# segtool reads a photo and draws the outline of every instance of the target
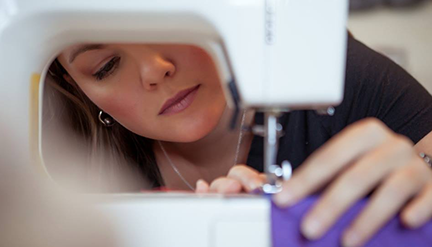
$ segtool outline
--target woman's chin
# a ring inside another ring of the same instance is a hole
[[[214,130],[218,123],[217,119],[213,119],[209,118],[200,122],[196,117],[194,121],[188,121],[181,124],[176,124],[170,131],[166,131],[163,139],[167,139],[166,141],[182,143],[192,143],[200,140],[208,135]]]
[[[175,140],[171,140],[174,142],[185,143],[190,143],[198,141],[208,135],[212,130],[212,128],[192,128],[188,127],[175,134]]]

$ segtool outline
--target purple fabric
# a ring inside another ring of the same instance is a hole
[[[329,232],[320,239],[315,241],[308,241],[302,236],[299,230],[301,219],[318,198],[316,197],[310,197],[292,207],[285,209],[279,208],[272,202],[271,216],[272,222],[272,235],[273,247],[332,247],[341,246],[340,241],[343,232],[350,223],[359,213],[365,205],[366,200],[361,201],[352,207],[335,225]],[[424,226],[415,230],[409,230],[402,225],[398,217],[395,217],[386,225],[370,240],[366,243],[365,247],[406,247],[410,246],[421,247],[432,247],[432,221],[430,221]]]

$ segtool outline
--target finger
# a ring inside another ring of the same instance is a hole
[[[294,174],[292,178],[284,183],[282,192],[277,194],[274,199],[275,203],[280,206],[284,207],[292,205],[306,196],[316,191],[330,181],[342,169],[367,152],[383,144],[390,136],[390,131],[381,121],[374,119],[366,119],[358,122],[350,126],[328,141],[325,145],[310,156]]]
[[[408,200],[421,189],[425,181],[425,176],[419,174],[417,165],[410,165],[391,175],[385,181],[381,187],[375,192],[370,200],[370,202],[366,207],[354,221],[347,231],[343,235],[342,241],[345,246],[358,246],[363,244],[397,213]]]
[[[221,177],[213,181],[210,186],[210,192],[214,192],[224,194],[231,194],[238,193],[242,192],[242,186],[240,182],[234,179],[229,178],[225,177]]]
[[[198,193],[208,193],[210,190],[209,184],[205,181],[203,179],[199,179],[196,184],[196,187],[195,192]]]
[[[310,239],[316,239],[325,234],[328,230],[339,218],[344,213],[357,201],[366,195],[382,180],[392,171],[397,168],[409,164],[410,159],[413,157],[412,144],[404,138],[394,137],[380,147],[372,151],[357,161],[334,181],[321,197],[319,201],[307,215],[302,223],[302,231],[305,236]]]
[[[229,172],[227,177],[233,179],[238,180],[242,185],[245,190],[245,191],[250,192],[262,186],[265,180],[264,180],[262,175],[257,171],[252,168],[249,167],[244,165],[237,165],[232,168]]]
[[[402,220],[404,224],[411,228],[415,228],[419,227],[423,225],[427,222],[432,219],[432,182],[429,182],[429,184],[423,188],[421,192],[404,210],[401,215]]]
[[[259,177],[261,181],[265,181],[263,182],[267,181],[267,175],[264,173],[260,173]]]

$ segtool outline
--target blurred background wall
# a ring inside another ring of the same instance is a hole
[[[388,56],[404,67],[411,74],[432,94],[432,0],[351,0],[351,10],[348,27],[355,37],[372,48]]]

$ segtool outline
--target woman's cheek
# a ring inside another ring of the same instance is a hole
[[[204,49],[194,46],[188,46],[188,49],[183,49],[186,51],[178,58],[181,62],[181,66],[184,67],[191,68],[196,72],[202,72],[200,71],[206,72],[203,74],[212,75],[213,75],[213,69],[215,65],[210,55]]]
[[[136,132],[138,126],[140,126],[140,117],[146,114],[145,109],[141,109],[136,101],[130,98],[124,97],[123,98],[117,97],[109,97],[103,100],[101,104],[102,109],[108,114],[114,118],[117,122],[121,124],[128,129],[132,130],[132,131]]]

